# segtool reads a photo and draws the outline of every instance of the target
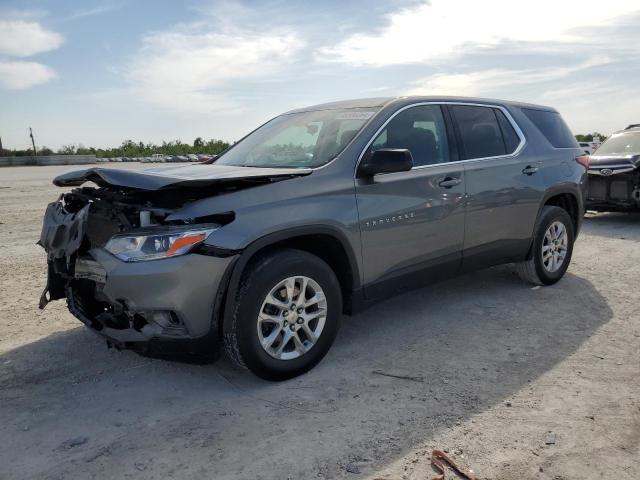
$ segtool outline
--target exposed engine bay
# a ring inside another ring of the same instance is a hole
[[[137,190],[130,191],[105,188],[81,187],[61,195],[57,201],[49,204],[45,213],[42,232],[38,244],[47,251],[49,264],[49,283],[41,298],[40,308],[44,308],[48,302],[65,296],[62,285],[74,278],[76,260],[87,255],[91,249],[104,247],[110,238],[117,234],[132,231],[140,228],[171,224],[165,221],[166,217],[185,204],[198,199],[204,193],[202,189],[153,192]],[[172,224],[177,225],[207,221],[211,222],[214,218],[186,219]],[[217,215],[217,220],[224,224],[231,220],[233,213]]]

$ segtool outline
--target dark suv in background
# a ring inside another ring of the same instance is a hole
[[[223,153],[213,164],[173,167],[140,171],[94,168],[64,174],[53,181],[57,186],[76,187],[47,208],[40,243],[48,252],[49,274],[40,305],[65,296],[72,313],[114,346],[152,354],[178,352],[214,358],[221,343],[234,361],[266,379],[285,379],[307,371],[323,358],[336,336],[343,313],[353,313],[382,298],[467,271],[513,261],[523,278],[538,285],[552,285],[565,274],[582,219],[587,162],[558,112],[548,107],[484,99],[425,97],[404,97],[347,101],[294,110],[270,120]]]
[[[624,130],[613,133],[594,153],[590,158],[589,175],[589,190],[587,200],[587,209],[601,211],[640,211],[640,125],[631,125]]]

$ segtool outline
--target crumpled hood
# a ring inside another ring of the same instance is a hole
[[[112,168],[91,168],[69,172],[56,177],[52,182],[59,187],[79,186],[88,181],[93,182],[101,187],[110,186],[146,190],[155,190],[183,186],[195,187],[206,186],[217,183],[285,177],[303,176],[311,173],[313,169],[301,168],[270,168],[244,167],[210,164],[193,165],[155,168],[138,171]]]

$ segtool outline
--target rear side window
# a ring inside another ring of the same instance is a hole
[[[568,127],[560,115],[556,112],[535,109],[523,108],[523,112],[546,138],[553,147],[558,148],[574,148],[578,146],[576,141]]]
[[[503,126],[500,122],[495,109],[489,107],[457,105],[450,108],[454,116],[460,133],[465,159],[471,159],[500,156],[513,152],[519,143],[519,138],[505,117]]]
[[[498,109],[493,109],[496,115],[499,123],[505,145],[506,150],[508,154],[514,153],[520,143],[520,138],[517,134],[512,125],[502,111]]]

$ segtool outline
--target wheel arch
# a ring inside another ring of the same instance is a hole
[[[576,239],[582,222],[582,218],[584,210],[580,192],[577,187],[570,185],[560,185],[551,188],[546,191],[540,203],[535,223],[532,232],[526,259],[530,259],[532,254],[534,238],[535,233],[542,210],[546,206],[557,206],[566,210],[573,222],[574,230],[574,237]]]
[[[343,300],[343,312],[350,313],[353,299],[353,293],[360,288],[360,273],[355,254],[345,234],[336,228],[324,225],[307,226],[295,227],[263,236],[255,240],[244,249],[233,266],[226,291],[222,319],[219,326],[222,335],[228,333],[231,327],[233,307],[242,276],[251,262],[260,256],[281,248],[294,248],[314,254],[326,262],[332,269],[336,275],[340,284]]]
[[[572,189],[570,189],[566,188],[553,189],[549,190],[545,195],[539,208],[538,215],[539,216],[544,206],[557,206],[566,210],[573,222],[575,236],[577,236],[580,227],[582,215],[581,213],[582,207],[579,194]]]

